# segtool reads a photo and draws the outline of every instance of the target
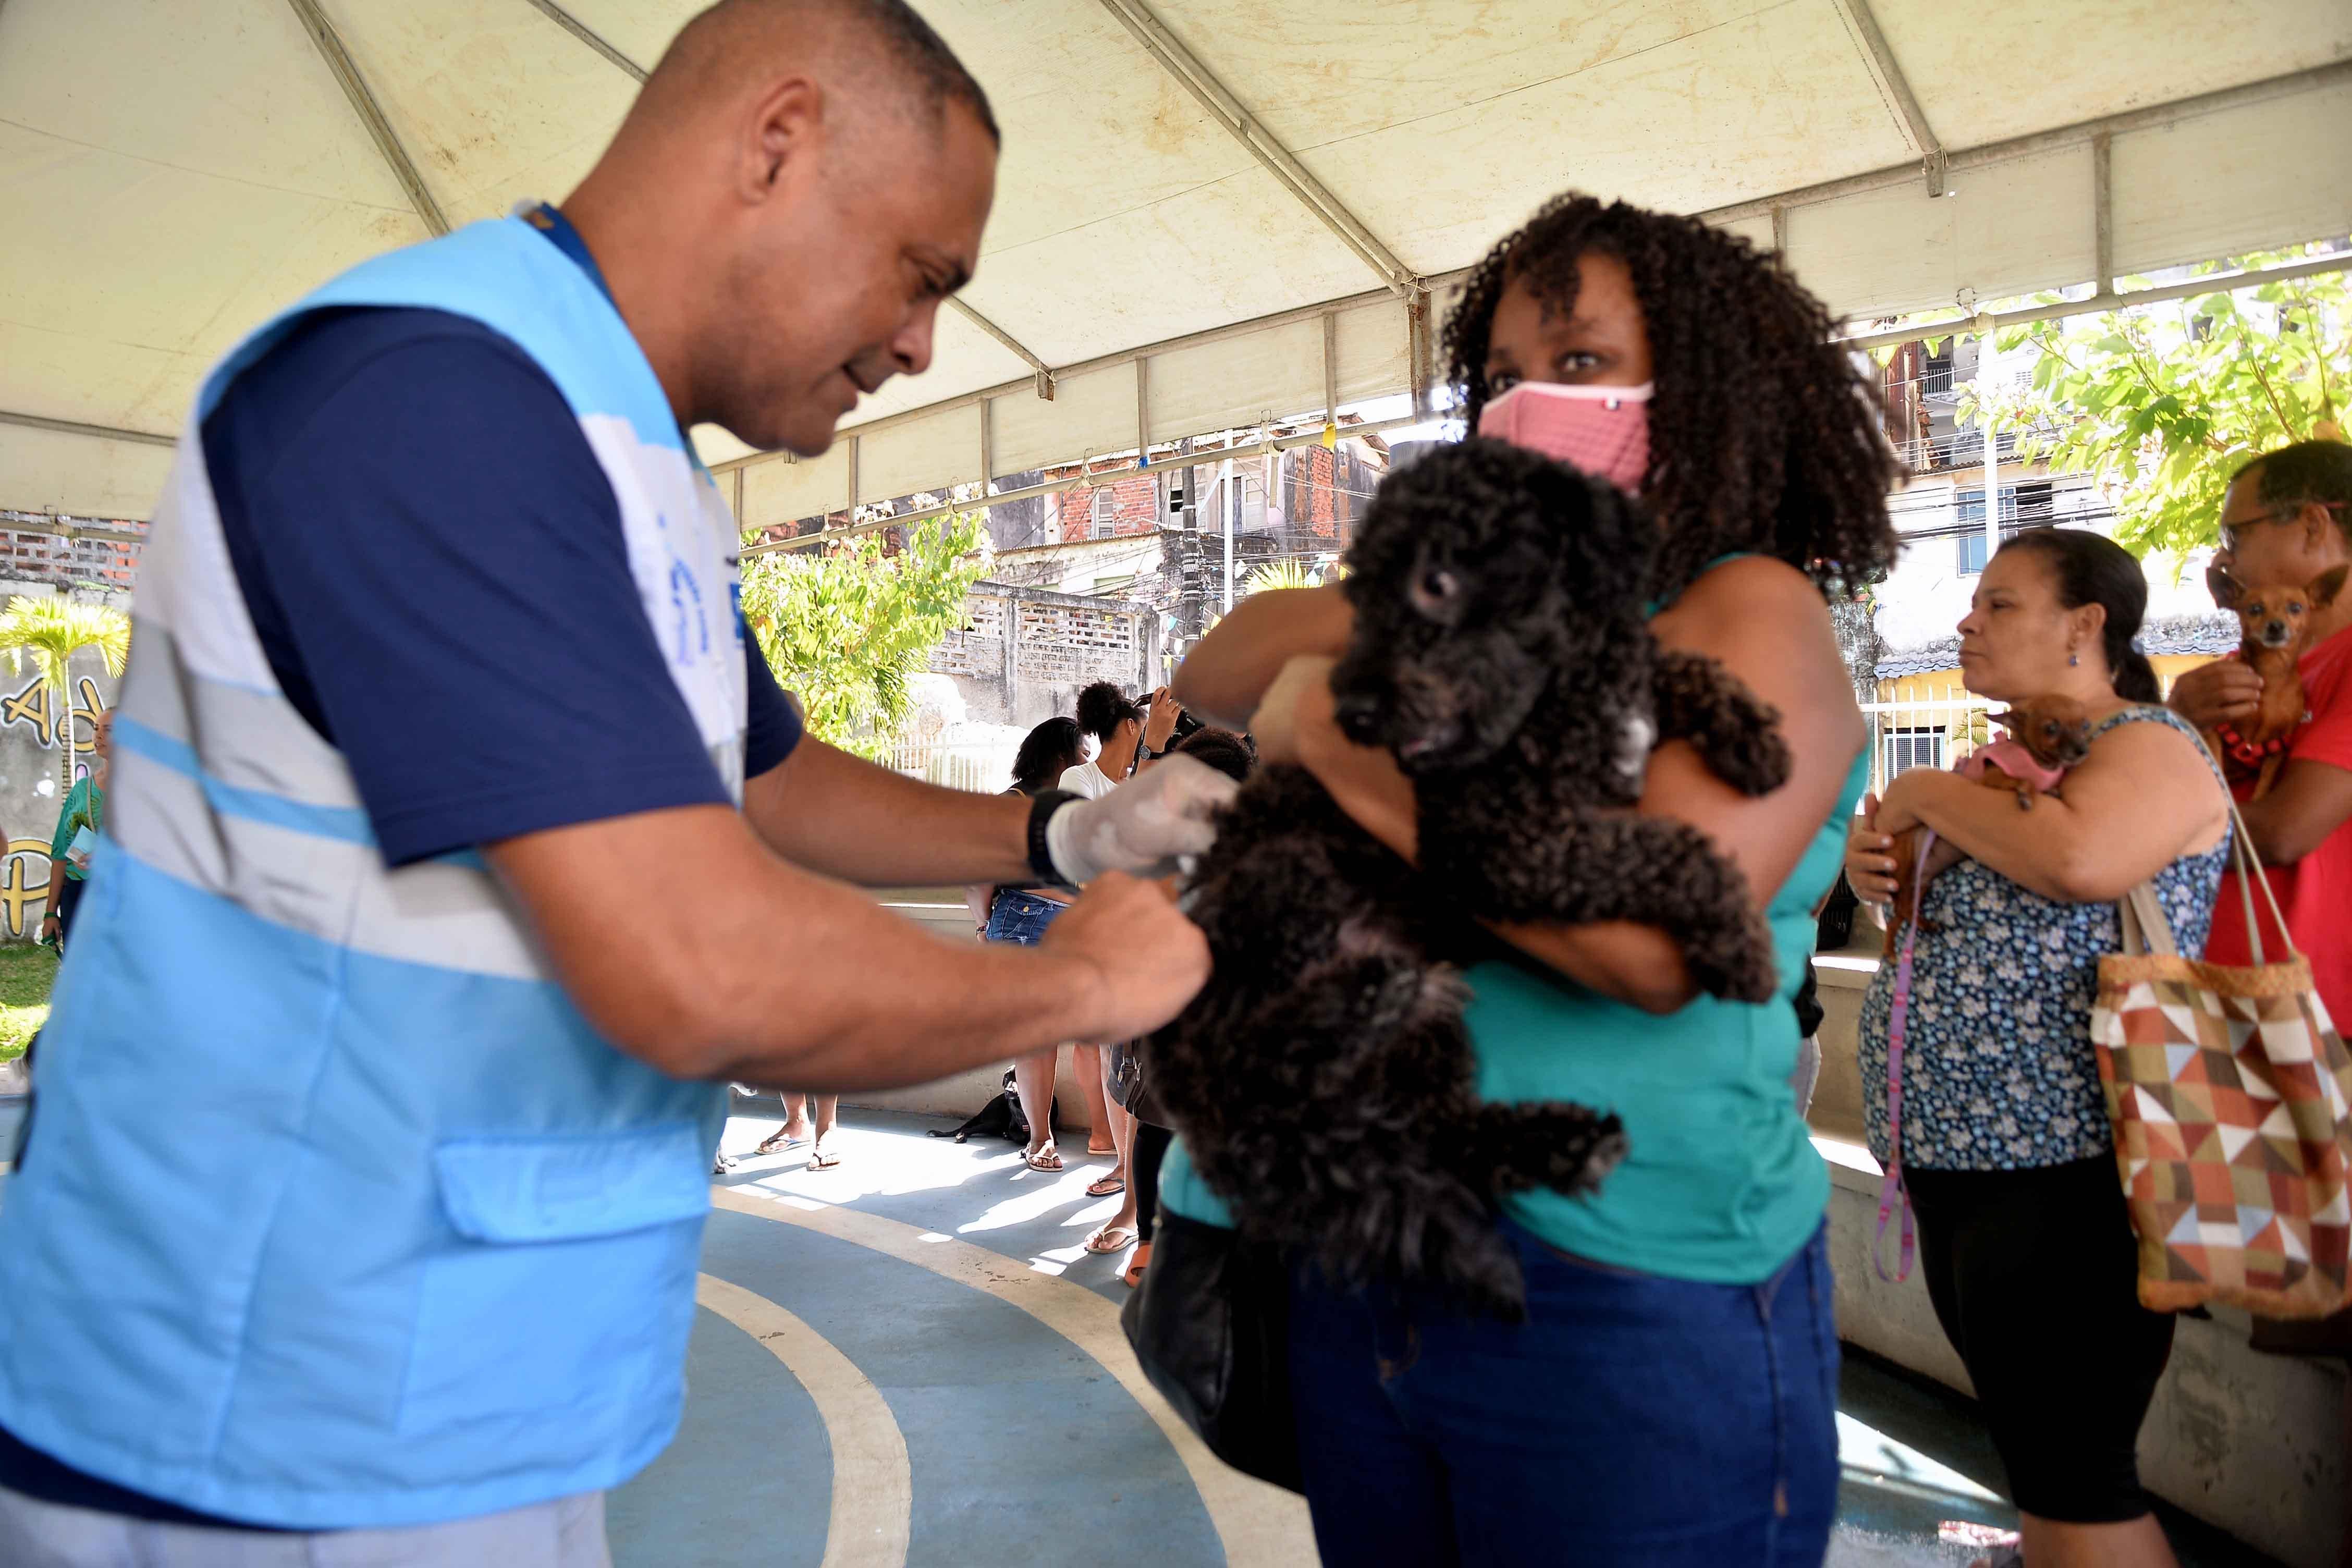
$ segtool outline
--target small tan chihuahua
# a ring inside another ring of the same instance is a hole
[[[2294,731],[2305,717],[2306,703],[2298,665],[2309,644],[2312,613],[2327,607],[2343,589],[2350,568],[2339,565],[2304,584],[2243,584],[2219,567],[2207,569],[2207,582],[2217,605],[2240,616],[2242,631],[2240,658],[2263,679],[2263,690],[2257,712],[2242,724],[2219,723],[2206,732],[2206,741],[2233,783],[2254,779],[2252,799],[2260,799],[2273,787]]]

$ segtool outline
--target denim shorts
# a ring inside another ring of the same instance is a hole
[[[999,892],[992,908],[986,931],[987,941],[1034,946],[1041,941],[1053,921],[1068,906],[1013,889]]]
[[[1839,1359],[1823,1232],[1759,1285],[1718,1285],[1664,1279],[1575,1260],[1504,1220],[1528,1279],[1528,1321],[1517,1325],[1463,1312],[1423,1291],[1387,1285],[1343,1294],[1304,1277],[1293,1285],[1289,1354],[1307,1494],[1326,1568],[1581,1564],[1652,1568],[1817,1568],[1824,1557],[1836,1508],[1839,1470],[1834,1415]]]

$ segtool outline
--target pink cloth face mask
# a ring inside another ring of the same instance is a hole
[[[1533,450],[1631,493],[1638,489],[1650,463],[1647,405],[1654,394],[1654,383],[1624,387],[1523,382],[1484,405],[1476,434]]]

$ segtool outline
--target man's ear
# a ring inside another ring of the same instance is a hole
[[[743,122],[744,132],[737,170],[738,195],[748,203],[765,202],[793,174],[814,168],[824,137],[824,88],[803,74],[777,79],[751,105]]]
[[[2315,608],[2325,608],[2331,605],[2344,588],[2348,574],[2352,574],[2352,564],[2341,564],[2313,578],[2305,589]]]
[[[2225,570],[2217,566],[2209,566],[2205,574],[2207,584],[2217,607],[2226,612],[2236,612],[2244,596],[2244,587]]]

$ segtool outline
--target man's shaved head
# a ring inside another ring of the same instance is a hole
[[[782,48],[825,53],[843,74],[875,98],[896,98],[938,124],[950,101],[971,112],[994,143],[1003,140],[986,94],[939,34],[903,0],[722,0],[687,23],[649,77],[632,114],[671,115],[690,103],[708,100]]]
[[[919,374],[929,363],[938,308],[972,275],[992,197],[1000,136],[983,92],[941,40],[903,0],[724,0],[687,25],[650,78],[598,166],[563,205],[604,270],[617,303],[683,423],[717,422],[751,445],[815,455],[830,445],[837,421],[893,375]]]

